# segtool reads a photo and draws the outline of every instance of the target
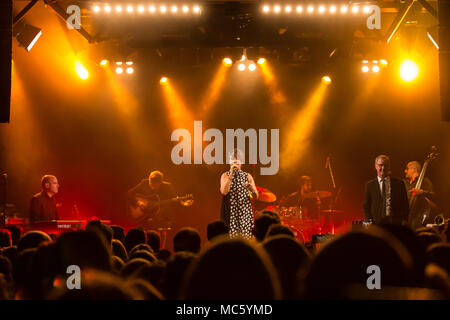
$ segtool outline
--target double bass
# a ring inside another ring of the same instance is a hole
[[[424,180],[427,169],[432,161],[436,159],[438,155],[437,148],[433,146],[430,152],[427,156],[422,167],[420,174],[414,187],[416,189],[422,189],[422,184]],[[418,196],[413,193],[411,196],[409,204],[410,211],[409,212],[408,223],[411,227],[415,228],[415,216],[418,210],[419,210],[418,205]],[[421,218],[421,224],[427,219],[430,212],[431,207],[437,208],[433,202],[427,198],[425,198],[430,208],[425,212]]]

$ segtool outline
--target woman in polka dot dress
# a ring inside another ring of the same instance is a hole
[[[230,162],[230,170],[222,174],[221,181],[220,190],[223,196],[222,209],[221,216],[224,221],[230,228],[230,236],[232,237],[241,236],[247,238],[252,238],[253,220],[253,213],[250,193],[252,197],[257,198],[258,194],[253,177],[248,173],[241,170],[242,163],[238,158],[235,153],[233,158]]]

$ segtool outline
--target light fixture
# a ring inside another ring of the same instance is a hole
[[[232,60],[229,58],[227,57],[223,59],[223,63],[227,66],[230,66],[232,64]]]
[[[21,23],[16,27],[14,29],[14,33],[16,38],[20,45],[21,46],[25,48],[28,53],[42,34],[42,30],[41,29],[26,23]]]
[[[89,74],[86,68],[78,61],[76,61],[75,64],[75,68],[76,72],[79,77],[80,78],[84,80],[88,78]]]
[[[412,81],[417,78],[419,72],[419,68],[417,64],[413,61],[408,59],[406,59],[401,63],[399,71],[400,76],[404,81],[408,82]]]
[[[323,83],[328,85],[329,84],[333,81],[332,80],[330,76],[326,75],[322,77],[322,81]]]
[[[244,71],[246,67],[245,64],[241,63],[238,65],[238,70],[240,71]]]
[[[255,71],[256,67],[257,66],[253,63],[251,63],[248,67],[250,71]]]
[[[115,70],[116,73],[118,74],[122,74],[123,72],[123,68],[121,67],[117,67]]]

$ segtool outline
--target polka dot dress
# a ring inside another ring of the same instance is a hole
[[[252,238],[253,220],[253,215],[252,204],[249,191],[241,184],[248,183],[248,174],[240,170],[234,173],[234,177],[231,184],[229,193],[230,195],[230,236],[232,237],[241,236],[247,238]],[[231,172],[227,172],[228,177]]]

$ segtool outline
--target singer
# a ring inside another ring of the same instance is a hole
[[[231,237],[240,236],[246,238],[252,238],[253,221],[252,198],[257,198],[258,194],[253,177],[248,173],[241,170],[244,159],[241,151],[236,148],[230,156],[230,170],[223,173],[221,177],[220,190],[222,197],[221,218],[229,228]]]

